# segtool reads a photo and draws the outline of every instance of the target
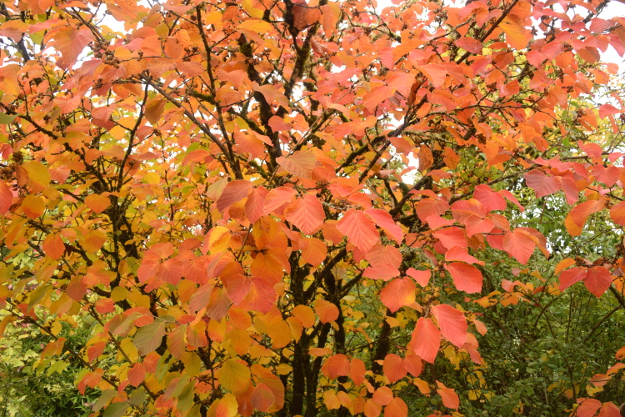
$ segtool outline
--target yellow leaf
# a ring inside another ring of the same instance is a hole
[[[49,184],[51,180],[51,175],[49,171],[41,162],[35,161],[28,161],[21,166],[27,171],[29,180],[28,184],[35,193],[43,191]]]
[[[35,219],[39,217],[44,213],[45,209],[45,202],[41,197],[32,195],[28,195],[23,199],[21,207],[24,213],[27,217],[31,219]]]
[[[249,368],[242,363],[232,359],[230,359],[224,363],[220,371],[218,379],[220,384],[226,389],[233,392],[243,392],[249,385],[251,381],[251,374]]]
[[[238,26],[238,29],[243,30],[247,30],[261,34],[270,32],[272,28],[271,24],[262,20],[255,19],[251,19],[243,22]]]

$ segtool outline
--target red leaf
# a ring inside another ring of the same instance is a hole
[[[404,235],[404,233],[400,227],[394,221],[389,213],[383,210],[377,209],[366,209],[365,212],[376,224],[379,227],[384,230],[389,237],[393,239],[398,243],[402,242]]]
[[[389,282],[381,291],[380,296],[382,302],[392,313],[404,306],[409,305],[415,302],[415,295],[416,287],[413,281],[407,277],[402,278],[397,278]]]
[[[337,229],[347,237],[349,242],[355,245],[361,252],[365,253],[369,252],[378,241],[379,235],[372,220],[367,217],[362,211],[358,211],[354,209],[348,210],[337,224]]]
[[[428,271],[417,270],[413,268],[409,268],[406,273],[416,281],[423,287],[426,287],[431,277],[431,271],[427,270]]]
[[[482,288],[483,278],[481,272],[474,266],[458,262],[455,262],[445,265],[445,267],[452,277],[455,285],[458,290],[467,292],[468,293],[476,293],[480,292]]]
[[[432,307],[432,313],[437,320],[443,337],[459,348],[460,348],[465,344],[468,326],[464,314],[458,310],[446,304],[440,304]]]
[[[441,333],[431,320],[427,318],[422,317],[418,319],[416,327],[413,333],[411,342],[414,353],[420,356],[424,360],[433,364],[437,355],[441,341]]]
[[[593,417],[601,406],[601,402],[595,399],[591,399],[585,398],[587,399],[581,399],[577,401],[582,401],[576,411],[576,415],[579,417]]]
[[[613,278],[611,274],[605,267],[601,266],[596,266],[588,269],[587,274],[584,280],[584,283],[588,290],[590,292],[594,295],[599,298],[610,286],[612,282]]]
[[[217,209],[222,212],[226,210],[233,204],[247,197],[249,191],[252,187],[252,183],[248,181],[242,180],[235,180],[228,183],[225,187],[220,197],[216,203]]]
[[[467,240],[465,234],[463,230],[457,227],[452,227],[450,228],[446,228],[433,233],[433,236],[440,240],[445,248],[450,249],[455,246],[463,248],[467,248],[468,246]]]
[[[528,173],[524,176],[527,182],[527,185],[533,189],[534,189],[537,199],[551,194],[561,189],[560,183],[556,177],[546,175],[545,171],[537,170],[533,170]]]
[[[454,42],[457,46],[464,49],[469,52],[478,54],[482,52],[483,45],[479,40],[469,37],[464,37],[459,39]]]
[[[573,268],[567,270],[560,273],[559,279],[560,283],[559,290],[562,291],[569,287],[577,282],[584,280],[587,274],[586,270],[582,268],[577,267]]]
[[[307,194],[304,196],[296,200],[296,202],[285,210],[285,215],[286,219],[295,225],[306,235],[312,235],[321,229],[325,218],[325,213],[322,205],[318,197],[312,194]]]
[[[517,259],[517,261],[523,264],[527,264],[536,246],[535,241],[525,232],[517,229],[506,234],[503,239],[503,247],[508,253]]]

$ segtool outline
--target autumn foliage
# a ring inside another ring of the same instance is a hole
[[[557,295],[584,287],[596,297],[614,297],[623,309],[623,245],[615,245],[612,258],[588,259],[570,254],[556,259],[553,280],[531,273],[533,262],[548,263],[556,241],[523,221],[541,210],[536,201],[562,200],[566,211],[559,223],[571,239],[584,235],[589,219],[601,217],[608,229],[625,227],[623,154],[611,138],[619,134],[623,105],[616,91],[593,103],[595,92],[605,90],[618,68],[599,63],[602,50],[625,51],[625,19],[598,17],[606,2],[501,0],[446,3],[412,0],[377,5],[373,1],[279,0],[137,2],[129,0],[2,0],[0,70],[0,221],[2,249],[0,268],[0,332],[13,325],[37,326],[48,338],[39,363],[44,368],[64,359],[80,365],[76,389],[101,391],[92,415],[208,416],[227,417],[269,414],[281,416],[354,415],[397,417],[463,412],[463,403],[480,398],[438,377],[449,363],[488,373],[478,345],[490,336],[481,316],[496,304],[528,303],[537,294]],[[566,409],[582,417],[619,415],[616,405],[575,389]],[[502,260],[516,263],[502,282],[488,281],[484,271]],[[70,349],[65,343],[73,328],[93,326],[85,345]],[[428,411],[414,409],[411,398],[433,398]],[[617,362],[596,385],[604,384],[625,365]]]

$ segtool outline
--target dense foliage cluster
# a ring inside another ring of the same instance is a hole
[[[625,53],[625,18],[601,17],[606,0],[501,0],[456,2],[400,0],[378,5],[374,0],[243,0],[238,2],[187,0],[0,0],[0,313],[1,397],[12,407],[7,413],[27,415],[39,406],[28,389],[60,400],[47,405],[50,415],[249,417],[253,415],[394,417],[442,415],[620,416],[617,405],[624,401],[625,313],[622,230],[625,225],[622,108],[616,65],[600,63],[600,54],[610,48]],[[76,383],[80,397],[68,391],[67,380]]]

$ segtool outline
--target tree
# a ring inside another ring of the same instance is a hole
[[[93,415],[249,416],[266,412],[280,416],[354,415],[399,417],[484,407],[492,396],[482,383],[489,364],[481,359],[478,338],[491,347],[487,325],[499,325],[513,349],[528,338],[499,319],[493,306],[522,305],[541,326],[561,317],[567,303],[552,314],[543,300],[573,293],[615,303],[614,313],[625,307],[622,271],[624,214],[620,92],[609,88],[617,67],[599,63],[600,52],[612,47],[623,55],[625,36],[621,18],[599,18],[607,2],[474,1],[461,4],[408,0],[384,7],[366,1],[245,0],[239,3],[172,0],[166,2],[25,0],[1,3],[0,131],[2,250],[0,302],[5,311],[0,331],[15,323],[33,325],[49,338],[36,365],[43,370],[67,359],[83,368],[76,381],[79,392],[101,390]],[[579,387],[591,380],[583,363],[573,370],[566,359],[569,396],[559,395],[554,411],[574,410],[580,416],[615,416],[614,398],[588,399],[620,373],[617,363],[585,393]],[[590,236],[612,245],[601,258],[573,251]],[[534,415],[524,392],[507,400],[510,412]],[[584,334],[609,323],[606,306],[598,303]],[[67,346],[68,335],[91,326],[85,346]],[[545,263],[554,250],[557,267]],[[557,205],[562,216],[544,208]],[[617,332],[611,340],[625,343]]]

